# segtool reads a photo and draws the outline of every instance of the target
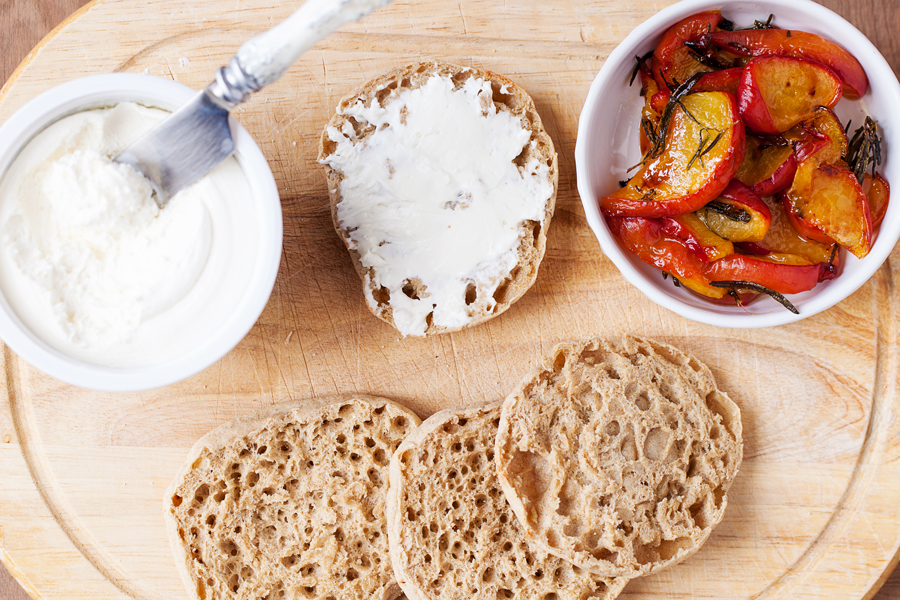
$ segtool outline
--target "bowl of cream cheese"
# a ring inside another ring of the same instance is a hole
[[[160,387],[191,376],[220,359],[248,333],[268,301],[279,266],[282,243],[282,214],[275,180],[260,149],[242,126],[232,120],[236,153],[160,209],[153,199],[149,182],[130,167],[110,160],[197,92],[176,82],[143,75],[109,73],[71,81],[34,98],[0,127],[0,338],[23,359],[50,376],[82,387],[112,391],[131,391]]]

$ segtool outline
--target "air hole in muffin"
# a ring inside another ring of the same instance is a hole
[[[382,286],[382,287],[372,290],[372,296],[376,303],[383,306],[390,304],[390,290],[387,288]]]
[[[554,359],[553,367],[553,371],[561,371],[565,367],[566,361],[566,356],[564,352],[559,352]]]
[[[420,289],[424,289],[420,281],[416,280],[406,279],[403,284],[402,291],[408,298],[416,300],[420,300]]]
[[[604,547],[600,547],[590,553],[595,559],[612,563],[616,562],[618,558],[618,552],[613,552]]]
[[[471,305],[477,300],[476,286],[471,282],[467,284],[465,292],[465,305]]]
[[[706,519],[703,510],[703,501],[701,500],[690,506],[689,511],[694,524],[701,529],[705,529],[707,525]]]
[[[681,537],[674,540],[664,540],[660,542],[656,549],[658,555],[660,560],[665,561],[675,558],[680,550],[688,548],[692,546],[692,540],[688,537]]]
[[[454,84],[454,90],[460,89],[465,82],[471,77],[471,73],[465,71],[457,73],[451,76],[451,80]]]
[[[517,167],[521,168],[525,167],[531,154],[531,148],[530,144],[525,144],[522,150],[512,161]]]
[[[647,434],[644,441],[644,456],[651,460],[658,461],[667,455],[670,436],[670,432],[658,427],[654,427]]]
[[[635,404],[640,411],[645,411],[650,410],[651,402],[646,392],[642,391],[635,400]]]
[[[512,279],[512,272],[510,277],[502,281],[495,290],[493,294],[493,299],[499,304],[506,303],[507,299],[507,295],[509,291],[509,287]],[[515,272],[518,268],[512,270]]]
[[[496,81],[491,81],[492,101],[496,103],[501,104],[513,109],[516,103],[516,99],[514,95],[508,93],[504,93],[502,89],[504,85]],[[507,91],[510,89],[506,86]]]

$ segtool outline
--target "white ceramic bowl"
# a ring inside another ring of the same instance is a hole
[[[43,372],[63,381],[86,388],[109,391],[131,391],[155,388],[176,382],[199,372],[218,360],[239,343],[255,323],[269,299],[280,262],[283,232],[281,206],[275,181],[264,156],[248,132],[235,121],[231,121],[236,148],[235,156],[249,184],[255,219],[234,224],[234,230],[247,231],[246,239],[256,238],[253,263],[244,269],[244,280],[228,287],[236,290],[231,298],[223,298],[226,307],[219,322],[205,325],[204,333],[170,355],[150,360],[137,366],[106,367],[73,358],[52,347],[25,326],[5,297],[0,294],[0,338],[22,358]],[[171,111],[183,104],[197,91],[166,79],[134,74],[108,74],[88,77],[68,82],[39,95],[20,109],[0,127],[0,176],[5,173],[23,146],[47,126],[67,115],[87,109],[112,106],[125,100]]]
[[[900,158],[890,144],[900,133],[897,109],[900,104],[900,85],[885,59],[864,35],[835,13],[809,0],[685,0],[666,8],[633,30],[611,54],[594,80],[580,116],[576,149],[577,185],[589,223],[606,255],[614,262],[624,277],[653,301],[689,319],[724,327],[757,328],[793,322],[823,311],[844,299],[866,282],[887,258],[900,236]],[[852,117],[852,130],[862,124],[864,112],[877,120],[882,136],[883,163],[878,169],[893,187],[894,195],[871,252],[861,260],[843,251],[844,270],[836,279],[821,283],[812,290],[787,297],[799,309],[799,316],[791,313],[766,296],[744,307],[714,305],[662,278],[660,270],[645,264],[621,246],[610,232],[599,209],[598,199],[618,189],[618,180],[627,179],[626,169],[640,160],[639,133],[640,112],[643,102],[638,81],[630,88],[628,82],[635,64],[635,57],[651,51],[668,28],[685,17],[710,9],[721,9],[724,17],[735,22],[736,27],[745,27],[774,13],[776,26],[815,33],[838,43],[852,53],[865,68],[870,84],[869,92],[859,101],[842,100],[835,109],[844,124]]]

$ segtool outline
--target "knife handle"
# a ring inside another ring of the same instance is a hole
[[[243,44],[227,66],[219,69],[215,81],[206,89],[229,110],[246,99],[250,94],[275,81],[306,51],[322,39],[343,25],[359,20],[373,11],[388,4],[392,0],[307,0],[296,12],[275,27],[251,39]]]

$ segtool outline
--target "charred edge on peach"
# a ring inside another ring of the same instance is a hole
[[[748,211],[726,203],[714,200],[706,204],[705,208],[713,211],[731,220],[744,223],[749,223],[751,220],[751,216]]]
[[[871,174],[874,179],[876,166],[881,164],[881,139],[878,134],[876,121],[867,116],[863,125],[857,129],[848,145],[845,160],[861,185],[865,172],[871,165]]]
[[[714,287],[730,289],[736,292],[740,289],[746,289],[754,292],[767,294],[791,312],[795,314],[799,314],[798,309],[781,294],[762,285],[748,281],[714,281],[709,284]]]
[[[751,49],[746,46],[738,42],[732,42],[727,43],[726,45],[740,52],[748,55],[751,54]]]
[[[720,70],[730,68],[734,66],[734,61],[725,60],[713,47],[711,43],[711,26],[707,23],[707,32],[696,40],[687,40],[683,43],[689,50],[692,56],[700,63],[715,70]],[[719,26],[721,29],[721,21]]]

